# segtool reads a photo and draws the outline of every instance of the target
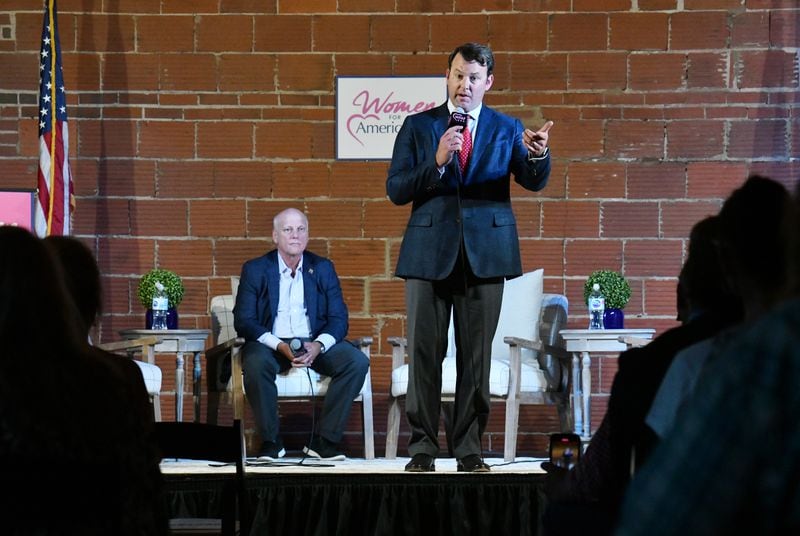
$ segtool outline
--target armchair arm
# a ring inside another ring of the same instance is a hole
[[[504,337],[504,342],[512,346],[518,346],[532,350],[536,351],[540,351],[546,346],[540,341],[534,341],[517,337],[509,336]]]
[[[392,362],[391,369],[393,370],[405,364],[405,357],[407,342],[406,337],[388,337],[388,341],[392,346]]]
[[[374,430],[372,401],[371,364],[369,365],[360,394],[362,403],[363,423],[363,431],[365,439],[365,459],[374,459],[375,455],[374,440]],[[359,338],[351,339],[351,342],[359,347],[363,354],[370,360],[370,350],[373,338],[368,336]]]
[[[205,351],[207,363],[208,391],[222,392],[227,390],[227,382],[231,381],[232,398],[234,414],[234,419],[242,420],[244,416],[244,394],[241,355],[240,349],[245,343],[244,337],[236,337],[223,342]]]
[[[554,356],[562,363],[569,363],[569,355],[563,347],[547,344],[540,341],[534,341],[522,338],[510,336],[506,336],[503,341],[510,346],[509,359],[509,366],[512,379],[512,389],[516,389],[516,393],[519,394],[519,387],[518,380],[514,383],[513,378],[521,378],[521,349],[525,348],[535,352],[538,364],[544,375],[551,390],[558,390],[561,388],[560,383],[550,372],[549,356]]]
[[[245,339],[241,337],[237,337],[228,340],[214,346],[205,352],[207,366],[208,390],[212,392],[223,392],[227,390],[227,384],[232,375],[232,370],[234,366],[232,357],[239,354],[239,349],[245,344]],[[241,373],[241,363],[239,363],[239,368]],[[234,388],[237,382],[233,381]]]
[[[110,343],[105,343],[97,345],[97,347],[106,351],[113,352],[123,350],[135,350],[135,349],[157,344],[159,341],[158,337],[154,336],[146,336],[137,338],[118,341]]]
[[[137,338],[118,341],[110,343],[99,344],[97,347],[108,352],[118,352],[124,350],[131,359],[138,350],[142,353],[145,361],[150,364],[155,364],[155,347],[159,342],[159,338],[151,335]]]
[[[355,345],[366,355],[368,359],[371,359],[370,352],[373,338],[368,336],[366,337],[362,337],[349,340]]]
[[[240,347],[244,345],[245,339],[241,337],[233,338],[218,344],[205,352],[208,359],[209,358],[216,358],[223,357],[231,351],[235,347]]]
[[[652,340],[643,338],[630,336],[618,336],[618,341],[624,344],[629,348],[641,347],[647,345]]]

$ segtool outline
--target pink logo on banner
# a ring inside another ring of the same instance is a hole
[[[423,111],[435,107],[437,103],[420,101],[414,104],[401,99],[393,101],[394,91],[382,97],[371,97],[369,91],[365,89],[356,94],[352,102],[353,106],[360,108],[359,112],[351,114],[347,119],[347,131],[359,144],[364,145],[363,137],[370,134],[383,134],[391,132],[395,135],[401,124],[397,123],[393,124],[389,123],[390,116],[403,116]],[[372,124],[365,127],[365,120],[376,121]]]

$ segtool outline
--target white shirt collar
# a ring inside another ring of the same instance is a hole
[[[291,269],[285,262],[280,254],[278,254],[279,273],[282,274],[288,273],[287,275],[291,276]],[[303,259],[302,255],[299,263],[296,270],[298,273],[302,273]]]

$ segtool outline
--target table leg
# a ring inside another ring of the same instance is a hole
[[[589,438],[591,434],[590,421],[591,376],[590,368],[591,364],[591,360],[589,352],[583,352],[583,367],[582,374],[583,406],[584,417],[583,424],[583,438]]]
[[[193,410],[194,412],[193,419],[194,423],[199,421],[200,409],[200,399],[201,377],[201,369],[200,352],[195,352],[194,355],[193,388],[193,398],[194,406]]]
[[[176,421],[181,422],[183,419],[183,399],[184,377],[184,359],[182,350],[176,353],[176,373],[175,386],[176,396],[175,400],[176,414]]]
[[[581,381],[581,371],[578,353],[573,353],[572,362],[572,380],[573,402],[574,426],[574,433],[579,435],[582,433],[583,423],[583,412],[581,390],[582,386]]]

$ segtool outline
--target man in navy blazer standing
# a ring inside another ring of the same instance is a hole
[[[305,250],[309,238],[307,216],[302,212],[291,207],[277,214],[273,221],[273,240],[277,248],[260,257],[247,261],[243,266],[234,309],[234,325],[238,334],[247,340],[242,349],[245,390],[252,407],[258,431],[263,441],[258,459],[272,461],[286,455],[279,432],[276,375],[293,367],[308,367],[331,378],[317,429],[304,451],[309,456],[329,460],[341,460],[345,458],[338,447],[354,400],[363,385],[369,365],[368,357],[344,339],[348,330],[348,312],[344,302],[338,277],[331,261]],[[297,351],[289,346],[296,338],[303,346]]]
[[[493,84],[494,59],[490,47],[470,42],[456,48],[450,55],[446,72],[448,101],[437,107],[406,118],[397,136],[386,185],[389,200],[398,205],[413,203],[398,259],[396,275],[405,279],[408,324],[409,384],[405,408],[411,431],[408,451],[412,457],[405,471],[435,471],[434,460],[439,451],[438,426],[440,413],[441,363],[447,349],[447,335],[452,307],[456,334],[457,383],[451,441],[459,472],[489,472],[482,458],[481,439],[489,414],[489,372],[492,342],[500,312],[504,279],[519,276],[522,272],[516,224],[510,201],[510,175],[525,189],[537,191],[545,187],[550,171],[550,157],[547,145],[550,120],[538,132],[524,128],[520,121],[482,105],[483,97]]]

